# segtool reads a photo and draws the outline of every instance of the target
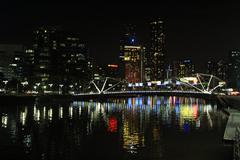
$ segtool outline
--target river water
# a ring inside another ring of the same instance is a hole
[[[0,154],[1,160],[7,159],[60,160],[95,159],[128,160],[213,160],[211,159],[225,160],[232,159],[232,147],[223,143],[223,136],[228,117],[220,110],[214,102],[210,102],[203,99],[169,96],[171,97],[155,96],[146,96],[144,97],[109,99],[100,102],[96,101],[77,101],[70,103],[65,103],[21,105],[16,106],[10,105],[0,105],[1,124],[0,129]]]

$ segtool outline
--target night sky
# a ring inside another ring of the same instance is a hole
[[[228,3],[203,3],[199,4],[193,3],[176,3],[172,2],[144,4],[146,3],[131,3],[125,2],[112,4],[106,3],[90,4],[73,2],[65,3],[56,1],[51,3],[26,3],[16,4],[18,3],[3,2],[0,6],[0,17],[1,21],[0,30],[0,43],[16,43],[31,44],[32,36],[32,32],[37,26],[48,25],[59,25],[67,30],[79,33],[85,41],[89,44],[91,56],[97,59],[99,63],[113,63],[118,62],[119,46],[119,42],[122,24],[132,23],[137,25],[137,35],[139,43],[147,44],[149,37],[148,24],[151,18],[158,17],[164,18],[166,29],[166,39],[167,49],[166,56],[169,60],[173,60],[186,58],[190,58],[197,64],[202,64],[209,59],[217,60],[223,58],[227,60],[229,50],[237,48],[240,48],[240,5]]]

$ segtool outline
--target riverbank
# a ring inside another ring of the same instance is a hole
[[[20,94],[22,95],[0,95],[0,104],[29,104],[34,103],[37,96],[35,95],[24,95]]]
[[[150,93],[146,93],[142,92],[143,93],[124,93],[112,94],[114,93],[108,94],[95,94],[75,95],[66,95],[52,94],[32,95],[25,94],[13,95],[3,95],[5,94],[0,95],[0,104],[13,104],[36,103],[34,102],[41,103],[59,103],[77,101],[86,101],[90,100],[97,101],[103,101],[107,99],[126,98],[130,97],[147,96],[155,96],[153,95],[160,96],[172,96],[185,97],[189,97],[200,98],[208,100],[216,100],[216,95],[212,95],[199,93],[198,94],[194,93],[173,92]]]

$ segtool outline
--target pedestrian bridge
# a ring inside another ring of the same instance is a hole
[[[197,73],[190,77],[186,77],[171,79],[163,82],[159,81],[140,83],[130,83],[123,80],[107,77],[96,80],[92,80],[85,88],[84,92],[78,93],[73,94],[79,96],[96,96],[103,95],[107,96],[128,95],[151,95],[155,94],[176,95],[203,95],[207,96],[217,94],[220,88],[224,86],[225,82],[213,75]]]

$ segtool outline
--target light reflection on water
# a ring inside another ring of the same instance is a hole
[[[194,98],[187,98],[171,96],[170,97],[148,96],[150,97],[137,97],[133,98],[109,100],[104,102],[85,101],[76,101],[68,105],[64,104],[44,105],[36,104],[32,106],[21,106],[8,108],[4,107],[0,108],[1,122],[1,128],[0,133],[7,132],[10,140],[0,144],[13,145],[17,144],[23,146],[26,155],[33,159],[41,157],[44,159],[58,159],[78,159],[79,157],[90,156],[92,152],[102,157],[107,155],[116,159],[129,158],[132,156],[144,156],[148,158],[157,158],[168,159],[168,152],[167,147],[170,143],[174,146],[177,141],[173,141],[169,135],[173,134],[177,137],[186,136],[200,132],[206,133],[210,131],[215,132],[217,127],[219,139],[219,146],[226,121],[226,117],[219,113],[216,107],[202,99]],[[200,137],[195,136],[196,140]],[[106,153],[105,149],[110,150]],[[168,143],[169,138],[171,141]]]

